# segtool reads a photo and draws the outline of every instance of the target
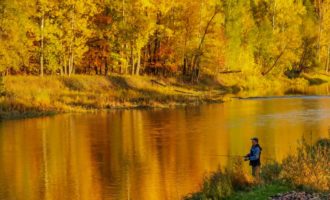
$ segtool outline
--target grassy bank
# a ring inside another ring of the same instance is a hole
[[[226,199],[230,200],[266,200],[270,197],[277,194],[284,193],[291,191],[293,188],[289,185],[281,183],[271,183],[269,184],[261,185],[253,187],[250,188],[244,191],[239,191],[233,194]]]
[[[225,91],[221,89],[220,85],[209,85],[207,90],[201,85],[195,86],[191,85],[187,86],[179,83],[178,81],[169,79],[159,79],[146,77],[128,76],[86,76],[78,75],[76,76],[66,77],[52,76],[46,77],[24,76],[8,76],[3,79],[2,92],[0,99],[0,118],[4,119],[8,118],[27,117],[44,115],[67,112],[80,112],[93,111],[102,109],[121,108],[152,107],[167,107],[191,104],[199,104],[207,102],[221,102]]]
[[[287,89],[292,88],[297,91],[313,84],[326,82],[330,80],[329,76],[309,75],[303,75],[302,77],[294,79],[289,79],[285,77],[261,76],[249,76],[242,74],[224,74],[217,76],[205,76],[201,78],[198,84],[192,84],[185,82],[181,79],[137,76],[121,76],[117,75],[109,76],[97,76],[77,75],[69,77],[55,76],[38,77],[36,76],[10,76],[4,77],[0,84],[0,119],[5,119],[31,117],[55,114],[69,112],[86,112],[107,109],[149,107],[157,107],[161,108],[188,105],[195,105],[213,102],[221,102],[225,100],[224,95],[229,94],[240,93],[245,96],[253,96],[284,95]]]
[[[235,86],[238,90],[243,91],[239,94],[244,97],[257,96],[262,96],[285,95],[294,93],[301,94],[308,94],[309,91],[305,89],[311,86],[317,87],[320,85],[330,82],[330,75],[320,74],[314,73],[306,74],[302,74],[298,77],[291,79],[285,76],[276,76],[270,75],[266,76],[256,75],[249,75],[242,73],[237,74],[222,74],[217,76],[217,81],[223,85],[230,86]]]
[[[261,170],[261,180],[256,182],[247,175],[242,172],[242,161],[236,160],[232,168],[224,170],[219,170],[206,177],[201,187],[200,191],[189,195],[184,198],[186,200],[199,200],[216,199],[241,200],[248,199],[259,200],[267,199],[272,196],[282,196],[278,194],[294,190],[299,191],[305,191],[320,194],[325,197],[320,199],[330,199],[330,139],[323,139],[312,145],[308,144],[303,140],[297,150],[298,154],[296,155],[291,155],[284,159],[282,163],[269,163],[263,166]]]

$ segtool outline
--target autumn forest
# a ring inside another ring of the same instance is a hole
[[[315,71],[323,73],[329,72],[330,38],[330,0],[203,0],[197,1],[173,0],[69,0],[65,1],[51,0],[31,0],[27,1],[15,0],[0,0],[0,69],[3,75],[11,74],[44,75],[96,74],[105,75],[113,73],[118,74],[169,76],[184,76],[190,81],[197,81],[201,74],[210,74],[242,72],[248,74],[259,74],[263,76],[270,74],[281,75]]]

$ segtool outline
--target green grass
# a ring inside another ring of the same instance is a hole
[[[229,200],[266,200],[271,196],[273,196],[280,193],[283,193],[291,191],[293,189],[289,186],[284,184],[278,183],[271,183],[273,184],[268,184],[257,186],[252,188],[248,191],[240,191],[235,193],[226,199]]]

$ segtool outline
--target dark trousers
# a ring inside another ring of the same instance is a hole
[[[256,178],[257,179],[259,179],[260,175],[260,166],[252,166],[252,176]]]

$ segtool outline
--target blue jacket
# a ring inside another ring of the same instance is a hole
[[[256,145],[251,147],[250,153],[247,156],[250,161],[250,165],[253,166],[259,166],[261,165],[260,158],[262,149],[259,144]]]

